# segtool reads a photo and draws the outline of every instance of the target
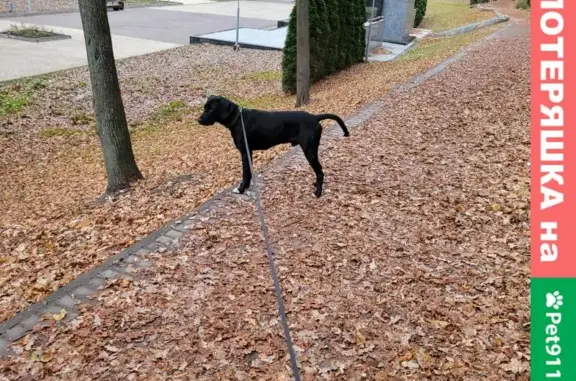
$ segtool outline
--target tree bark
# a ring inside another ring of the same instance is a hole
[[[297,39],[297,51],[296,49],[297,61],[296,108],[308,103],[310,98],[309,92],[310,86],[310,44],[309,21],[309,0],[297,0],[297,25],[296,29]]]
[[[100,140],[108,182],[106,192],[112,193],[129,187],[130,183],[143,177],[136,163],[134,156],[120,89],[115,62],[105,0],[79,0],[79,6],[84,34],[93,95],[93,104],[96,117],[96,129]]]

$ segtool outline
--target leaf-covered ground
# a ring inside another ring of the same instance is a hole
[[[192,45],[167,51],[120,61],[118,67],[125,107],[129,118],[136,158],[146,180],[136,185],[130,193],[104,203],[95,202],[105,187],[106,182],[99,145],[95,135],[89,74],[85,68],[0,85],[0,181],[2,185],[0,228],[0,321],[5,320],[24,307],[40,300],[51,292],[172,219],[188,213],[219,190],[231,185],[240,178],[239,156],[223,127],[206,128],[197,125],[198,109],[209,92],[226,93],[247,107],[270,109],[291,108],[295,99],[280,94],[279,75],[281,53],[243,50],[237,53],[226,47]],[[492,28],[457,37],[425,39],[398,61],[366,65],[357,65],[314,86],[309,110],[316,112],[335,112],[345,116],[357,111],[365,103],[382,97],[393,86],[434,65],[466,45],[492,32]],[[286,148],[282,147],[257,156],[258,168]]]
[[[432,30],[438,32],[447,30],[494,17],[493,12],[483,11],[476,7],[470,7],[470,5],[463,3],[459,3],[443,0],[428,0],[427,4],[426,15],[423,21],[419,27]],[[501,0],[504,1],[513,1],[511,0]]]
[[[273,239],[289,317],[304,380],[459,380],[474,381],[529,380],[529,136],[530,74],[528,21],[515,19],[501,34],[476,46],[466,57],[416,88],[389,93],[378,116],[351,131],[351,137],[324,138],[320,156],[326,172],[326,194],[318,200],[311,195],[313,176],[306,163],[295,160],[264,175],[264,205]],[[41,328],[18,343],[19,358],[0,360],[5,379],[66,380],[290,380],[290,373],[254,204],[230,195],[210,215],[196,219],[180,250],[150,255],[155,267],[143,269],[134,281],[115,281],[99,294],[97,303],[82,305],[83,313],[71,322]]]

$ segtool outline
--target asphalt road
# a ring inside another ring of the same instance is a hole
[[[187,12],[154,8],[135,8],[116,12],[112,11],[108,13],[111,32],[116,35],[184,45],[189,43],[189,37],[236,28],[236,17],[232,16]],[[79,29],[83,29],[78,11],[73,13],[49,14],[14,18],[13,21],[20,23],[31,23],[39,25]],[[276,25],[278,20],[271,20],[240,17],[240,27],[261,28]]]

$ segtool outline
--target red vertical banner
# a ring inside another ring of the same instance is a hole
[[[532,68],[531,79],[531,103],[532,108],[531,121],[531,164],[532,172],[531,195],[531,259],[532,277],[543,277],[548,278],[567,277],[576,278],[576,16],[576,0],[532,0],[531,19]]]

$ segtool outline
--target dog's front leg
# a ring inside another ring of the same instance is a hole
[[[245,152],[243,153],[242,154],[242,159],[243,177],[242,181],[238,189],[239,194],[243,194],[246,189],[249,188],[252,176],[252,174],[250,170],[250,166],[248,158],[248,156]],[[252,160],[252,152],[250,152],[250,160]]]

